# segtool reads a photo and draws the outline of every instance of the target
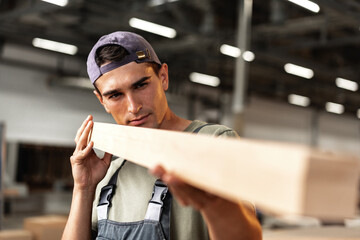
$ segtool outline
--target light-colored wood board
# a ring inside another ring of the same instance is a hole
[[[285,229],[276,230],[272,230],[264,231],[263,236],[263,240],[360,240],[360,227],[354,228],[348,228],[340,226],[329,226],[327,227],[303,228],[294,229],[290,229],[284,230]]]
[[[94,122],[90,140],[94,142],[94,148],[125,158],[145,167],[150,168],[157,164],[163,165],[166,169],[175,173],[188,182],[202,189],[235,201],[246,200],[253,202],[261,209],[275,214],[308,215],[330,220],[351,217],[356,213],[357,193],[357,186],[359,178],[359,159],[349,155],[324,152],[300,145],[294,144],[242,139],[230,139],[209,137],[204,135],[154,129],[124,126]]]

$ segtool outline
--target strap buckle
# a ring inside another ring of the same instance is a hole
[[[105,186],[101,189],[101,191],[99,201],[99,202],[98,206],[108,205],[110,208],[111,204],[111,200],[115,191],[116,185],[114,184],[110,184]]]
[[[155,182],[154,186],[151,199],[149,201],[148,208],[145,217],[145,219],[159,221],[161,216],[162,210],[164,205],[164,201],[166,197],[168,192],[168,188],[166,184],[165,184],[160,180],[159,179]]]
[[[168,189],[167,185],[162,182],[163,181],[159,180],[160,179],[156,180],[152,194],[152,196],[149,202],[150,203],[158,204],[162,206],[163,206],[163,201],[165,198],[168,191]]]

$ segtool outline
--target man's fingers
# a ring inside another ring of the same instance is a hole
[[[75,163],[79,163],[83,162],[84,159],[89,155],[92,150],[93,144],[93,142],[90,142],[84,149],[80,150],[74,152],[70,159],[71,159],[71,162]]]
[[[86,157],[92,150],[93,146],[93,142],[92,141],[85,147],[86,148],[81,151],[82,157]]]
[[[90,114],[84,121],[81,126],[78,130],[75,138],[75,141],[77,144],[85,128],[90,120],[92,120],[92,116]]]
[[[76,148],[77,151],[81,151],[82,150],[88,145],[87,140],[88,142],[88,136],[92,128],[93,124],[94,123],[90,120],[85,127],[85,128],[82,133],[79,139],[78,140]]]
[[[106,165],[107,166],[109,166],[111,161],[112,155],[112,154],[105,152],[104,157],[102,159]]]
[[[77,143],[79,138],[80,138],[81,135],[84,129],[85,128],[90,117],[90,114],[83,122],[79,129],[77,131],[75,138],[75,142]]]
[[[185,183],[180,184],[177,178],[175,184],[169,184],[170,189],[178,199],[181,204],[185,205],[189,205],[193,207],[198,210],[201,210],[211,199],[212,201],[212,196],[203,191]]]
[[[157,177],[158,178],[162,179],[162,181],[168,185],[172,193],[176,198],[179,203],[184,206],[189,204],[186,201],[186,200],[180,190],[178,190],[182,188],[171,186],[171,181],[173,181],[170,174],[166,173],[165,169],[160,165],[156,165],[154,168],[150,169],[150,173]]]
[[[172,187],[182,188],[189,185],[187,184],[181,179],[174,174],[170,173],[163,173],[163,177],[162,177],[164,181],[165,182],[169,185],[174,186]]]
[[[159,178],[162,178],[164,173],[165,173],[165,171],[163,167],[159,165],[156,165],[154,168],[150,169],[150,173],[155,176]]]
[[[161,165],[156,165],[154,168],[150,169],[150,173],[159,178],[163,180],[162,181],[169,185],[175,185],[173,186],[184,184],[184,181],[183,181],[175,175],[167,172],[166,171]]]
[[[174,174],[166,172],[166,170],[161,166],[156,166],[149,171],[157,177],[161,178],[163,182],[169,186],[170,190],[176,198],[178,202],[182,205],[189,205],[193,207],[198,210],[201,210],[204,206],[216,197],[188,184]]]
[[[184,195],[179,188],[176,188],[169,186],[170,192],[174,195],[176,200],[177,200],[180,205],[184,206],[188,206],[189,204],[188,200],[187,199]]]

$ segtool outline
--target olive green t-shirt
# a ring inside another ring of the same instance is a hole
[[[147,209],[148,201],[150,200],[156,178],[149,173],[147,169],[131,162],[127,161],[119,172],[117,183],[116,192],[112,199],[112,206],[109,211],[108,219],[119,222],[130,222],[143,220]],[[179,205],[177,201],[173,199],[171,213],[171,222],[170,226],[171,232],[170,234],[171,240],[202,240],[209,239],[208,233],[206,225],[199,212],[190,207],[183,207]],[[101,188],[107,184],[113,174],[118,168],[124,160],[120,157],[112,161],[109,169],[105,177],[97,186],[95,198],[93,205],[92,216],[92,230],[97,231],[97,214],[96,207],[98,203]],[[207,134],[222,137],[238,137],[237,133],[230,128],[220,125],[208,125],[200,129],[199,134]],[[192,132],[199,127],[207,123],[195,119],[183,132]]]

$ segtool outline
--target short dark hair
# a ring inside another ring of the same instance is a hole
[[[103,64],[107,62],[120,61],[127,55],[129,55],[128,51],[124,48],[121,46],[113,44],[109,45],[106,45],[101,47],[97,49],[95,56],[95,60],[96,64],[100,67]]]

